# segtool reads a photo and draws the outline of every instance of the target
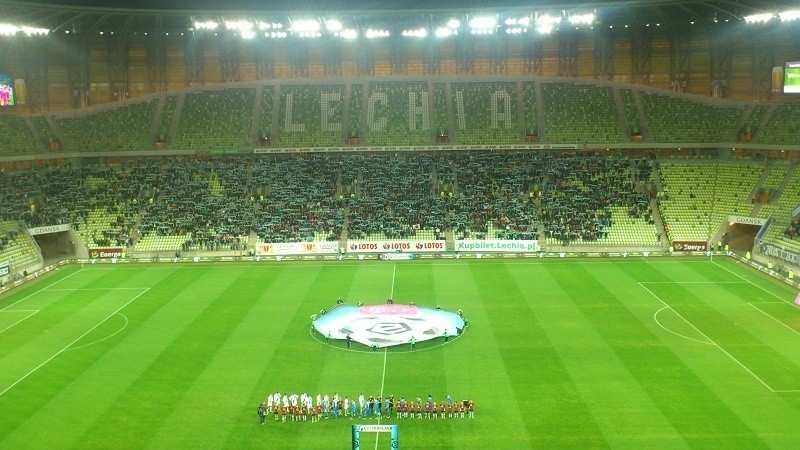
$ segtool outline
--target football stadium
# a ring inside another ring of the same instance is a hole
[[[779,0],[536,1],[346,2],[0,0],[0,449],[75,448],[549,449],[554,448],[796,448],[800,439],[800,94],[800,11],[796,2]]]

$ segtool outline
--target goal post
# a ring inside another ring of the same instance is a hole
[[[390,449],[396,450],[399,448],[398,433],[398,425],[366,425],[354,424],[352,427],[352,450],[360,450],[360,432],[386,433],[390,433]]]

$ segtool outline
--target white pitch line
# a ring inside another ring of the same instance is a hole
[[[133,297],[133,298],[114,311],[101,321],[92,327],[80,336],[74,340],[50,357],[24,375],[2,391],[0,391],[0,397],[24,380],[29,376],[51,361],[59,355],[64,352],[77,342],[108,320],[131,303],[150,290],[148,287],[147,289]]]
[[[641,283],[637,283],[650,294],[666,307],[670,308],[677,315],[712,344],[751,375],[770,391],[773,392],[778,392],[768,384],[751,370],[712,339],[705,334],[673,308],[665,302],[657,295]]]
[[[388,349],[384,347],[384,353],[383,368],[381,384],[380,393],[379,397],[381,402],[383,402],[385,379],[387,359]],[[379,438],[381,433],[376,433],[376,438],[375,449],[377,450],[378,446]],[[381,414],[378,418],[378,425],[382,424],[381,423],[383,409],[381,406]]]
[[[396,273],[396,265],[393,265],[392,281],[391,286],[391,290],[390,297],[388,298],[392,299],[394,296],[395,279]]]
[[[41,289],[26,296],[16,302],[6,306],[2,309],[0,311],[4,311],[13,306],[33,296],[50,288],[54,285],[69,278],[74,275],[82,271],[84,269],[80,269],[46,286]]]
[[[122,290],[142,290],[148,288],[142,287],[114,287],[112,288],[57,288],[47,289],[50,291],[101,291]]]
[[[17,324],[27,319],[40,311],[41,310],[15,310],[11,311],[5,311],[8,312],[27,312],[31,313],[8,326],[0,331],[0,334],[15,326]]]
[[[775,321],[796,334],[800,335],[800,331],[794,329],[783,322],[779,320],[772,315],[763,310],[755,305],[754,303],[748,302],[747,304],[771,318]],[[771,302],[769,303],[776,304],[781,304],[783,303],[777,302]]]
[[[726,282],[710,281],[640,281],[640,283],[655,284],[715,284],[713,285],[722,284],[747,284],[747,281],[730,281]]]
[[[679,337],[686,339],[703,344],[711,345],[711,342],[703,341],[690,337],[683,335],[672,330],[666,327],[660,323],[658,319],[658,315],[660,312],[668,309],[673,311],[671,307],[665,306],[655,312],[653,316],[654,321],[663,329],[668,332],[673,334]]]
[[[712,263],[726,271],[763,291],[779,299],[784,302],[794,306],[793,302],[788,301],[780,296],[756,284],[744,277],[717,263],[716,262]]]

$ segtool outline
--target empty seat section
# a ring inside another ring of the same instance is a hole
[[[455,130],[455,143],[465,145],[494,145],[520,143],[521,139],[517,102],[518,96],[516,83],[510,82],[475,82],[471,83],[451,83],[451,98],[454,110]]]
[[[615,143],[622,142],[624,138],[613,96],[613,91],[610,87],[585,84],[561,83],[543,83],[542,90],[545,119],[545,127],[548,141],[555,143],[580,144],[587,143]]]
[[[397,81],[399,82],[373,82],[369,84],[369,93],[366,106],[366,144],[371,145],[393,145],[397,146],[418,145],[427,145],[431,143],[430,109],[431,105],[427,86],[427,82]]]
[[[280,110],[278,120],[278,145],[282,147],[315,147],[338,146],[342,144],[343,126],[344,85],[282,85],[281,90]]]

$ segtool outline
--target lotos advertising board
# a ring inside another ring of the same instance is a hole
[[[338,253],[339,241],[321,241],[317,242],[301,242],[279,243],[259,243],[256,247],[256,254],[261,256],[268,255],[295,255],[334,254]]]
[[[457,240],[455,243],[455,250],[459,252],[494,253],[521,253],[536,252],[539,250],[538,241],[534,240]]]
[[[356,241],[350,240],[347,244],[347,249],[348,253],[385,253],[389,252],[402,253],[429,253],[444,252],[446,249],[446,244],[444,240],[402,240],[380,241]]]
[[[701,251],[707,251],[707,243],[703,241],[673,241],[673,249],[676,251],[696,252]]]
[[[124,249],[121,247],[94,247],[89,249],[89,257],[92,259],[111,259],[124,258]]]

